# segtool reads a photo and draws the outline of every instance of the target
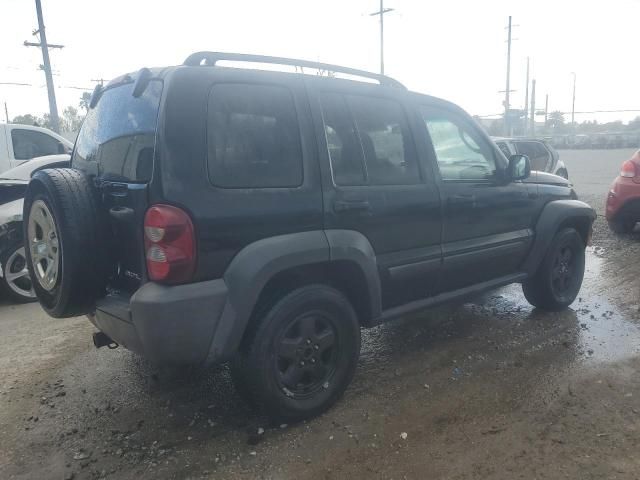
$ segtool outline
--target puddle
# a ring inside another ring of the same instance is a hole
[[[584,283],[577,300],[573,303],[568,311],[549,314],[562,321],[574,315],[576,324],[570,326],[577,329],[576,343],[570,346],[576,350],[576,362],[613,362],[623,360],[640,353],[640,329],[637,323],[606,298],[605,282],[609,282],[610,289],[613,281],[603,267],[604,248],[599,247],[587,247]],[[535,311],[526,301],[519,286],[511,285],[498,292],[505,303],[510,304],[512,309],[516,306],[522,312],[532,315]]]

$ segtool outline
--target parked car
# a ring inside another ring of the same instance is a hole
[[[510,138],[494,137],[493,139],[508,159],[511,155],[518,154],[527,155],[530,160],[532,170],[556,174],[568,180],[568,171],[566,165],[559,158],[559,154],[551,144],[545,140],[532,138]]]
[[[73,143],[63,137],[48,129],[34,126],[15,124],[0,124],[0,176],[4,172],[34,158],[52,155],[63,154],[70,154],[73,147]]]
[[[538,308],[560,310],[574,302],[583,278],[585,245],[589,242],[595,211],[577,198],[568,181],[544,172],[531,177],[528,157],[516,153],[507,160],[473,119],[455,104],[409,91],[390,77],[314,62],[261,56],[202,52],[189,56],[183,65],[128,74],[97,88],[75,146],[71,169],[43,170],[33,175],[25,199],[28,266],[40,304],[54,318],[86,314],[99,331],[93,336],[96,346],[121,344],[159,364],[207,364],[231,360],[233,378],[240,392],[273,417],[292,422],[322,413],[341,396],[354,375],[360,349],[360,330],[447,301],[515,282],[522,283],[526,298]],[[219,66],[220,60],[300,66],[363,78],[368,81]]]
[[[54,155],[35,159],[20,165],[0,175],[0,292],[13,301],[21,303],[35,301],[36,297],[28,274],[23,243],[23,228],[22,224],[23,206],[23,197],[32,174],[37,171],[47,168],[69,167],[70,155]]]
[[[630,159],[623,162],[620,173],[613,182],[607,196],[606,207],[606,218],[612,231],[619,233],[628,233],[633,231],[637,222],[640,221],[640,149]]]

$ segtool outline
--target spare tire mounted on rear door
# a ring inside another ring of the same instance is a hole
[[[80,171],[68,168],[40,170],[33,177],[28,187],[24,203],[23,218],[26,260],[35,292],[41,304],[48,314],[57,318],[69,317],[89,313],[94,309],[96,299],[103,295],[109,271],[107,244],[107,224],[97,207],[99,199],[89,178]]]

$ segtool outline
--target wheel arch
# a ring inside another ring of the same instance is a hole
[[[534,242],[529,254],[524,262],[523,269],[529,276],[534,275],[556,233],[564,228],[571,227],[576,229],[580,235],[585,245],[589,242],[591,227],[596,217],[595,211],[587,204],[578,200],[556,200],[548,203],[543,209],[536,224]]]
[[[212,340],[208,362],[230,357],[241,345],[246,333],[256,321],[287,292],[295,288],[316,283],[326,284],[339,290],[349,299],[362,326],[373,325],[372,319],[379,318],[381,311],[380,286],[373,250],[367,239],[358,232],[339,230],[319,230],[284,235],[260,240],[247,246],[236,255],[223,276],[229,292],[229,298]]]

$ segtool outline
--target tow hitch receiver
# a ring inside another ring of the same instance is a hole
[[[100,348],[106,346],[110,349],[114,349],[118,348],[119,344],[111,339],[108,335],[100,331],[101,332],[93,332],[93,343],[96,348]]]

